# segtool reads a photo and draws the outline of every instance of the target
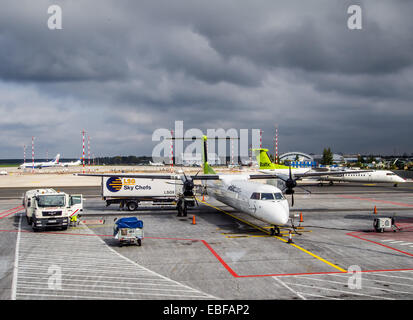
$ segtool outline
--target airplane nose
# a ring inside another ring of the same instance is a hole
[[[261,206],[262,213],[266,218],[265,220],[269,223],[273,224],[274,225],[286,225],[289,219],[289,208],[287,200],[279,202],[274,202],[262,203]]]

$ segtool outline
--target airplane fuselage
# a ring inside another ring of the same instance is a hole
[[[264,222],[274,225],[285,225],[289,219],[289,205],[287,200],[282,194],[281,190],[274,186],[248,181],[247,177],[230,175],[222,175],[220,180],[212,180],[204,181],[203,184],[207,186],[208,194],[217,200],[225,204]]]
[[[404,183],[405,181],[404,179],[392,172],[387,170],[375,170],[375,171],[360,173],[350,173],[348,174],[344,173],[340,175],[330,176],[323,176],[318,179],[322,181],[351,182],[358,182],[381,183],[393,183],[395,184],[400,183]]]

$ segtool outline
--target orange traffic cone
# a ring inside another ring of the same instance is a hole
[[[204,197],[204,193],[202,196],[202,201],[204,202],[205,201]]]
[[[195,215],[193,215],[192,222],[193,225],[197,224],[196,223]]]
[[[300,222],[299,220],[300,223],[304,222],[303,217],[302,211],[300,214]]]
[[[292,234],[290,229],[289,234],[289,238],[287,242],[288,243],[293,243],[292,238]]]
[[[375,205],[374,210],[374,214],[377,214],[377,209]]]

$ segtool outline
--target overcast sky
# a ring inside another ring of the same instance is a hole
[[[28,146],[27,157],[31,157],[31,137],[35,136],[36,158],[51,157],[60,152],[65,157],[80,157],[82,150],[81,130],[85,129],[91,138],[92,153],[96,155],[150,155],[157,142],[152,142],[152,133],[159,128],[173,129],[175,120],[184,120],[184,129],[198,128],[204,131],[216,128],[263,129],[263,146],[273,150],[274,124],[279,124],[279,152],[295,151],[321,153],[324,147],[331,147],[334,152],[387,154],[413,152],[413,18],[413,0],[375,0],[247,1],[243,0],[89,1],[2,0],[0,15],[0,158],[23,158],[23,144]],[[347,28],[348,6],[358,4],[362,9],[362,30],[351,30]],[[62,30],[50,30],[47,24],[50,14],[46,11],[52,3],[62,7]]]

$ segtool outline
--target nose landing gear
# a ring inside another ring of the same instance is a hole
[[[270,232],[271,236],[281,236],[280,230],[279,227],[274,225]]]

